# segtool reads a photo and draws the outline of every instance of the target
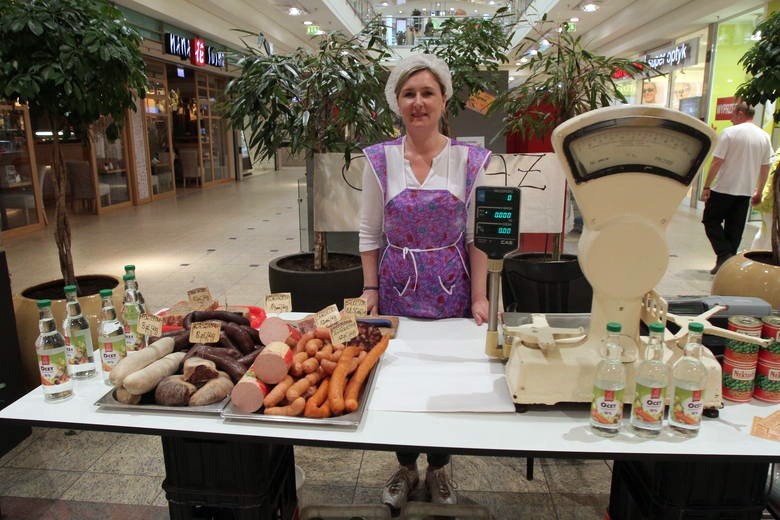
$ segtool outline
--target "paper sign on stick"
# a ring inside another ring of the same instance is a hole
[[[159,337],[162,335],[163,321],[162,317],[144,313],[140,315],[137,327],[138,333],[152,337]]]
[[[274,293],[266,295],[265,302],[265,311],[268,313],[284,313],[292,311],[292,306],[291,293],[287,292],[283,293]]]
[[[190,330],[189,341],[194,344],[200,343],[205,344],[218,342],[220,338],[221,323],[216,321],[207,321],[203,322],[197,322],[192,324]]]
[[[330,328],[331,341],[334,345],[345,344],[352,339],[358,336],[359,332],[356,320],[354,316],[349,316],[349,317],[335,323]]]
[[[341,319],[337,306],[333,304],[317,312],[314,317],[315,323],[318,328],[329,328],[333,324],[337,322]]]

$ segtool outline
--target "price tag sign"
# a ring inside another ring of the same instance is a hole
[[[208,288],[206,287],[200,287],[187,291],[188,298],[190,303],[195,310],[203,310],[209,307],[213,303],[213,298]]]
[[[220,338],[221,323],[216,321],[193,322],[190,329],[189,341],[195,344],[199,343],[203,344],[214,343],[218,342]]]
[[[328,328],[341,319],[337,306],[333,304],[317,312],[314,317],[315,323],[318,328]]]
[[[343,310],[346,315],[351,315],[357,317],[367,316],[367,300],[360,298],[345,298]]]
[[[265,311],[268,313],[281,313],[292,312],[292,308],[291,293],[287,292],[283,293],[274,293],[266,295],[265,302]]]
[[[330,333],[332,342],[334,345],[345,344],[352,339],[358,336],[359,332],[356,320],[354,316],[350,316],[333,324],[330,328]]]
[[[162,317],[144,313],[140,315],[137,327],[138,333],[152,337],[159,337],[162,335],[163,321]]]

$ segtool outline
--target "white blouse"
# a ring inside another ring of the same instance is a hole
[[[424,182],[420,184],[414,174],[409,161],[404,158],[405,136],[400,145],[384,146],[387,163],[387,192],[383,194],[377,175],[369,161],[365,161],[363,176],[359,233],[359,252],[376,250],[384,246],[383,231],[384,206],[405,189],[434,190],[447,190],[460,200],[467,202],[468,216],[466,235],[466,244],[473,242],[474,226],[474,210],[472,202],[474,190],[477,186],[485,184],[485,169],[489,156],[480,167],[480,171],[470,193],[466,194],[466,177],[468,153],[469,148],[465,146],[452,145],[450,139],[439,154],[433,158],[432,166]]]

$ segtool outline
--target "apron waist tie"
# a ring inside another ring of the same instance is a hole
[[[411,257],[414,270],[414,280],[413,291],[416,291],[418,276],[418,271],[416,262],[415,253],[420,253],[438,251],[454,247],[460,242],[464,234],[461,232],[455,241],[448,245],[432,248],[411,248],[398,246],[388,241],[388,246],[401,251],[403,259],[406,260],[407,256]],[[465,261],[459,249],[456,248],[457,251],[465,272],[468,274],[468,270],[466,266]]]

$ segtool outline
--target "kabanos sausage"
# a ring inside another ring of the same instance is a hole
[[[258,380],[253,370],[250,368],[235,385],[231,392],[231,401],[238,410],[244,413],[254,413],[262,407],[264,399],[268,392],[267,388],[263,382]]]
[[[342,414],[345,408],[344,395],[344,390],[346,379],[352,360],[359,351],[358,347],[347,347],[339,360],[338,364],[331,377],[329,388],[329,399],[331,410],[334,415],[338,415]]]
[[[262,352],[257,356],[252,366],[255,373],[260,380],[268,384],[275,384],[282,380],[287,374],[293,361],[293,355],[292,351],[288,345],[280,341],[275,341],[266,345]]]
[[[385,334],[381,339],[371,350],[362,361],[347,385],[345,391],[345,407],[348,412],[352,412],[358,409],[358,396],[361,388],[369,373],[377,363],[380,357],[388,347],[389,341],[389,335]]]

